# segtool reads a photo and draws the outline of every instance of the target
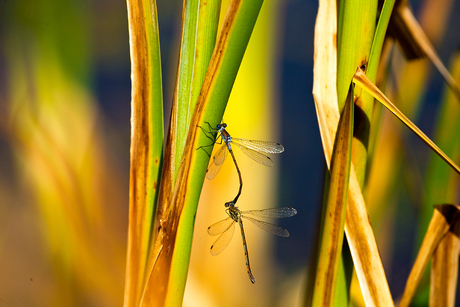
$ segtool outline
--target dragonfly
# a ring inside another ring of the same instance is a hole
[[[209,235],[213,236],[220,235],[213,244],[210,249],[211,255],[216,256],[223,252],[230,242],[233,236],[236,222],[240,227],[245,257],[247,271],[250,281],[254,284],[256,280],[253,275],[250,266],[248,250],[245,235],[243,224],[243,219],[250,221],[260,228],[275,235],[283,237],[289,237],[289,232],[284,228],[276,225],[256,219],[250,216],[270,218],[284,218],[293,216],[297,213],[296,209],[289,207],[275,208],[259,210],[240,211],[238,207],[236,207],[233,201],[225,203],[226,211],[229,217],[210,226],[207,231]]]
[[[241,173],[235,158],[232,147],[233,144],[240,148],[242,152],[255,161],[261,164],[269,167],[273,166],[273,160],[264,154],[262,153],[281,153],[285,150],[281,144],[274,142],[251,140],[236,138],[231,137],[226,129],[227,125],[226,123],[218,124],[215,129],[206,121],[211,131],[207,131],[200,127],[206,134],[218,135],[211,145],[203,146],[201,148],[217,144],[221,145],[214,154],[208,166],[206,173],[206,177],[210,180],[214,178],[220,171],[227,156],[227,150],[231,155],[237,171],[240,185],[239,190],[235,198],[232,202],[236,204],[238,199],[241,194],[243,183]]]

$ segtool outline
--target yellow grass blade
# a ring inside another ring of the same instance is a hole
[[[397,108],[367,77],[363,71],[359,67],[356,73],[353,78],[354,82],[358,84],[375,98],[379,101],[409,128],[415,133],[432,149],[445,161],[458,173],[460,174],[460,168],[430,139]]]
[[[163,105],[158,24],[155,1],[127,0],[128,11],[132,78],[131,159],[129,194],[129,211],[128,244],[125,285],[125,306],[138,306],[145,280],[145,274],[151,237],[152,222],[158,194],[159,181],[163,152]]]
[[[353,97],[353,85],[351,85],[342,114],[335,143],[332,164],[328,198],[321,232],[320,251],[316,271],[315,290],[314,288],[312,306],[333,306],[341,253],[342,249],[344,233],[344,225],[346,209],[352,149],[354,104]]]
[[[346,234],[362,293],[367,306],[394,306],[393,300],[390,292],[381,260],[378,248],[367,211],[366,205],[352,164],[345,227]]]
[[[452,224],[458,223],[460,216],[459,206],[451,205],[436,205],[434,211],[424,239],[406,284],[405,290],[400,302],[399,307],[409,306],[414,295],[423,273],[428,263],[442,239],[443,239],[451,227]]]

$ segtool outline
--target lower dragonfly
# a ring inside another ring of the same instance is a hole
[[[275,235],[283,237],[288,237],[289,233],[285,228],[247,216],[250,215],[258,217],[275,218],[284,218],[293,216],[297,213],[296,209],[291,207],[275,208],[259,210],[240,211],[233,201],[225,203],[226,212],[229,216],[229,217],[210,226],[207,231],[209,235],[215,236],[220,235],[210,248],[211,255],[215,256],[220,254],[229,244],[233,236],[235,228],[235,223],[238,223],[240,227],[244,250],[247,270],[248,275],[251,282],[255,284],[255,279],[251,271],[248,252],[244,230],[243,223],[243,218],[250,221],[260,228]]]
[[[227,125],[226,123],[218,124],[215,129],[206,121],[211,131],[207,131],[200,126],[204,133],[215,135],[218,134],[216,138],[211,145],[201,146],[200,148],[211,146],[217,143],[218,144],[223,145],[217,149],[208,166],[206,173],[206,177],[211,180],[217,175],[223,165],[227,155],[227,151],[229,151],[231,155],[238,173],[240,186],[239,185],[239,190],[236,196],[232,202],[236,203],[242,191],[242,176],[234,155],[231,144],[233,144],[240,148],[246,155],[255,161],[263,165],[272,167],[274,160],[262,153],[281,153],[285,150],[281,144],[274,142],[241,139],[231,137],[226,129]]]

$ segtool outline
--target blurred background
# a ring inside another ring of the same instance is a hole
[[[24,0],[0,2],[0,306],[121,306],[123,298],[128,212],[130,125],[130,67],[126,5],[125,1]],[[325,166],[312,94],[313,37],[317,6],[317,1],[286,0],[265,2],[241,68],[224,119],[234,137],[281,142],[286,152],[274,158],[275,168],[264,168],[235,150],[245,184],[239,203],[241,210],[288,206],[296,207],[297,216],[275,222],[289,230],[290,238],[276,238],[251,225],[245,225],[251,264],[257,283],[252,286],[247,277],[241,240],[238,228],[228,249],[216,258],[210,255],[209,248],[216,238],[205,233],[208,226],[226,217],[223,204],[232,198],[237,190],[237,176],[229,160],[215,180],[205,182],[197,215],[190,269],[184,301],[185,306],[295,306],[301,302],[306,278],[306,267],[314,242],[321,200]],[[389,201],[375,210],[370,210],[393,297],[401,295],[417,249],[418,231],[416,221],[420,215],[421,195],[428,162],[431,156],[429,149],[409,133],[405,133],[404,146],[396,146],[400,156],[409,161],[410,176],[393,176],[391,185],[398,188],[383,197]],[[431,137],[444,87],[443,79],[425,60],[407,66],[395,46],[393,66],[395,80],[388,82],[389,91],[402,100],[417,101],[417,107],[408,115]],[[434,43],[444,63],[448,66],[460,41],[460,3],[453,1],[429,1],[410,1],[418,18]],[[166,129],[169,119],[178,55],[182,1],[158,1]],[[413,76],[412,68],[420,80],[408,79],[423,89],[410,96],[411,90],[399,85],[405,74]],[[393,117],[381,120],[402,130],[401,124]],[[380,184],[376,181],[368,197],[376,197]],[[383,168],[392,168],[391,164],[382,164]]]

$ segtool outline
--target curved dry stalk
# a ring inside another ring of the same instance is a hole
[[[460,175],[460,167],[458,166],[427,136],[414,124],[381,92],[379,88],[370,81],[362,70],[358,68],[353,78],[353,81],[358,84],[376,99],[380,102],[418,136],[437,154],[447,163]]]

